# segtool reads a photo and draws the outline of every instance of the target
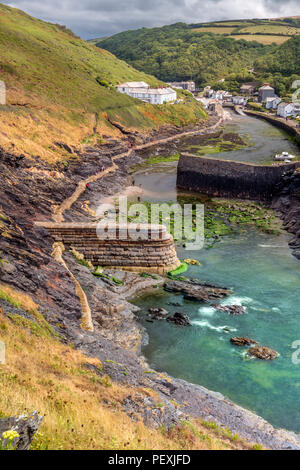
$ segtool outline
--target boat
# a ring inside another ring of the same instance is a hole
[[[280,154],[276,154],[274,158],[277,161],[281,161],[290,162],[292,159],[297,158],[294,155],[290,154],[287,152],[283,152]]]

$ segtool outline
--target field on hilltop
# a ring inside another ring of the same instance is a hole
[[[157,79],[133,68],[107,51],[96,47],[77,37],[63,26],[44,22],[30,16],[19,10],[0,4],[0,79],[5,82],[7,90],[7,99],[6,106],[0,106],[1,127],[0,132],[0,146],[8,150],[13,150],[30,155],[38,155],[49,160],[66,157],[61,148],[54,143],[58,141],[77,146],[87,138],[92,142],[100,142],[103,135],[119,135],[120,131],[111,125],[109,121],[117,121],[126,128],[140,130],[146,132],[163,124],[185,125],[206,116],[196,101],[187,105],[162,106],[154,107],[117,92],[113,85],[130,80],[146,81],[153,86],[162,86],[161,82]]]
[[[271,43],[281,44],[293,36],[300,34],[300,23],[297,17],[292,18],[270,19],[236,20],[237,21],[224,21],[209,23],[205,23],[197,25],[189,25],[194,31],[203,32],[211,32],[215,34],[228,35],[233,38],[259,42],[263,44],[273,44]]]

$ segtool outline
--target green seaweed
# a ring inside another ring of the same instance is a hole
[[[186,262],[182,262],[179,267],[174,270],[168,272],[167,275],[173,276],[177,276],[182,274],[186,272],[189,266]]]

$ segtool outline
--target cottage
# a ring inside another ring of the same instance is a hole
[[[276,110],[281,101],[281,98],[277,97],[267,97],[266,102],[266,109],[275,110]]]
[[[211,87],[212,86],[206,86],[203,91],[203,96],[207,98],[211,98],[212,96],[215,92]]]
[[[117,86],[117,90],[122,93],[129,94],[132,89],[137,88],[150,88],[150,84],[149,86],[146,82],[140,81],[142,82],[128,82],[122,83],[122,84]]]
[[[240,87],[240,91],[241,93],[246,95],[250,95],[254,94],[258,86],[258,83],[256,82],[247,82],[249,83],[245,83]]]
[[[225,93],[223,95],[223,101],[228,102],[232,102],[233,95],[231,94],[227,91],[225,91]]]
[[[300,102],[297,102],[293,103],[294,107],[294,116],[300,116]]]
[[[209,102],[208,106],[208,110],[212,112],[215,112],[219,103],[218,100],[214,99],[211,99]]]
[[[206,109],[208,109],[209,105],[211,100],[210,99],[205,97],[200,97],[202,98],[196,98],[196,100],[200,102],[201,104],[202,102],[203,107]]]
[[[283,102],[278,105],[277,111],[277,115],[281,117],[286,118],[294,115],[294,105],[291,103],[287,103]]]
[[[233,96],[232,101],[234,105],[242,105],[242,106],[246,105],[247,101],[247,98],[242,96]]]
[[[274,88],[270,86],[271,85],[267,83],[260,87],[259,90],[259,97],[258,99],[260,103],[265,102],[268,97],[275,97],[275,92]]]
[[[170,82],[167,84],[174,88],[183,89],[192,92],[194,92],[196,89],[195,82],[193,81],[181,81],[177,82]]]
[[[218,100],[222,101],[224,97],[224,94],[227,93],[223,90],[217,90],[215,93],[214,98]]]
[[[128,82],[117,86],[118,91],[126,94],[130,96],[152,104],[162,104],[168,102],[172,102],[176,101],[177,97],[177,93],[171,88],[164,87],[156,88],[151,88],[147,83],[143,82]]]

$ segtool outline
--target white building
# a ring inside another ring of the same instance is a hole
[[[192,92],[194,92],[196,88],[195,83],[194,81],[180,81],[178,82],[168,82],[168,83],[170,86],[175,88],[182,89]]]
[[[293,102],[294,109],[294,113],[295,117],[298,116],[300,116],[300,102],[295,102],[294,104]]]
[[[286,118],[294,115],[294,105],[291,103],[287,103],[283,102],[278,105],[277,111],[277,115],[281,117]]]
[[[222,101],[226,92],[223,90],[216,90],[218,91],[213,91],[212,98],[214,99],[218,99],[216,100]]]
[[[127,82],[117,86],[117,90],[122,93],[126,94],[130,96],[152,104],[163,104],[163,103],[176,101],[177,97],[176,91],[171,88],[151,88],[147,83],[143,82]]]
[[[247,98],[243,96],[233,96],[232,101],[234,105],[246,105],[247,103]]]
[[[204,89],[203,93],[204,97],[208,98],[212,98],[212,97],[215,92],[211,87],[212,86],[206,86]]]
[[[129,94],[130,90],[134,88],[143,88],[148,89],[151,87],[146,82],[140,81],[142,82],[128,82],[122,83],[122,84],[117,86],[118,91],[122,93]]]
[[[267,97],[266,100],[266,109],[270,109],[273,110],[277,109],[277,108],[281,101],[281,98],[277,97]]]

